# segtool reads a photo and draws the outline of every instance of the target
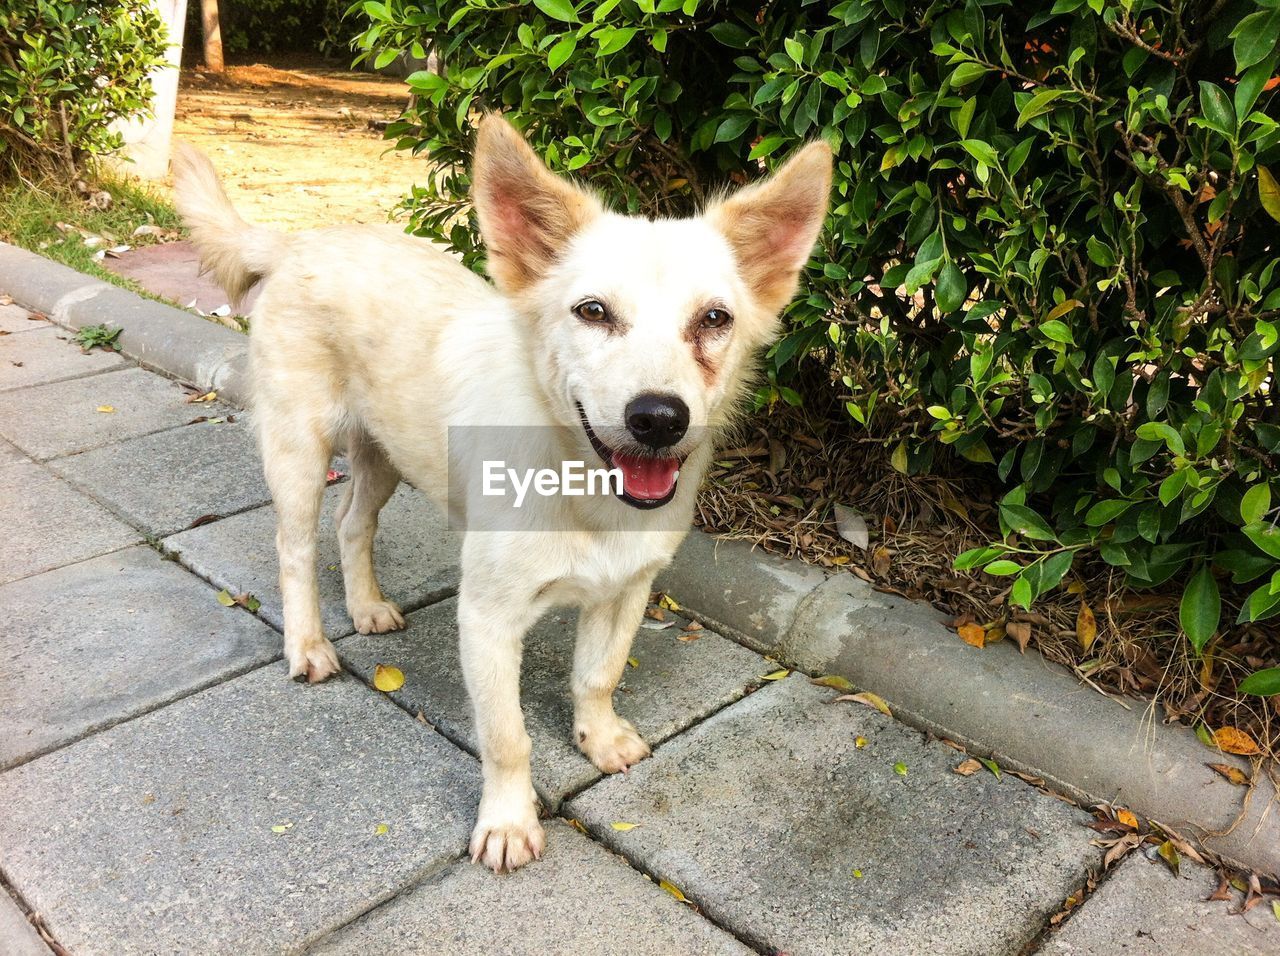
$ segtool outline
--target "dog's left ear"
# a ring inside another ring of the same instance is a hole
[[[804,147],[794,155],[769,179],[744,188],[708,210],[707,216],[727,237],[736,254],[743,277],[764,309],[773,314],[779,312],[795,294],[799,273],[809,259],[826,215],[832,178],[832,151],[824,142],[816,141]]]
[[[472,196],[488,255],[488,272],[500,289],[509,294],[517,294],[541,276],[557,260],[572,237],[603,211],[595,196],[550,172],[521,136],[502,116],[491,113],[480,122],[474,158]]]

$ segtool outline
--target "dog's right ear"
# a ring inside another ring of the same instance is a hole
[[[507,294],[518,294],[544,273],[560,256],[571,237],[604,211],[593,195],[550,172],[517,131],[499,114],[488,114],[479,126],[472,176],[472,198],[488,253],[488,270],[495,283]]]

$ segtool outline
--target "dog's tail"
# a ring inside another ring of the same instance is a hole
[[[271,271],[287,238],[283,234],[246,223],[233,208],[208,157],[198,149],[185,143],[176,143],[172,164],[175,187],[176,207],[189,230],[203,267],[212,273],[234,304],[238,304],[251,286]]]

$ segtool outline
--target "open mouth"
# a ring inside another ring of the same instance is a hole
[[[623,492],[617,496],[629,505],[641,509],[653,509],[666,504],[674,497],[683,458],[672,455],[636,455],[613,450],[600,439],[593,430],[581,404],[577,403],[581,424],[594,450],[610,469],[620,469],[623,479]]]

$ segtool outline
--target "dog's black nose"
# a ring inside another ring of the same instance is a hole
[[[633,399],[626,408],[626,421],[628,429],[634,438],[641,443],[655,449],[660,449],[676,444],[686,433],[689,423],[689,410],[684,401],[677,396],[652,393],[642,393]]]

